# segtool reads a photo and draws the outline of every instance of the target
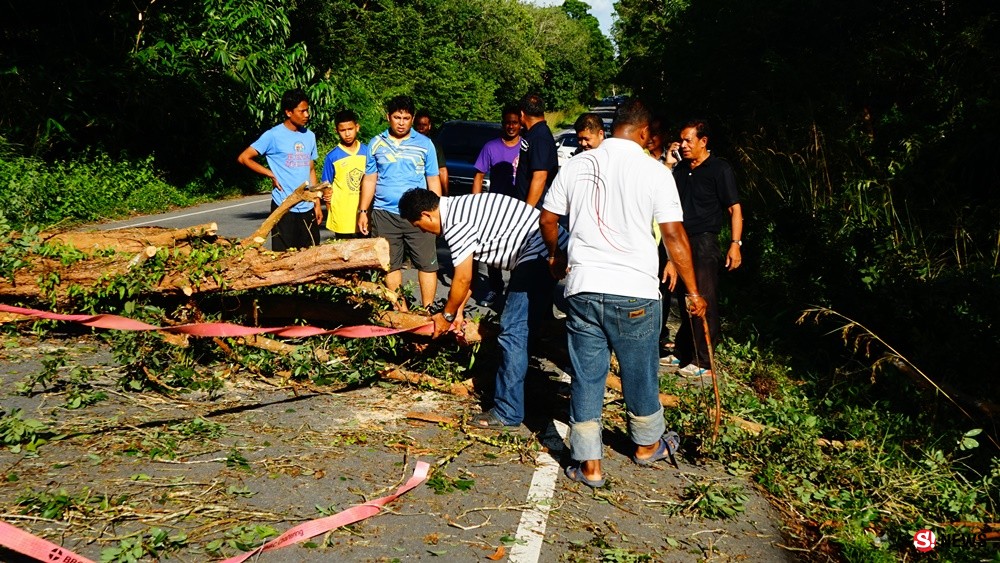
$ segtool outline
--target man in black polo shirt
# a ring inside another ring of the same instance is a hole
[[[536,94],[527,94],[522,99],[519,106],[521,123],[524,128],[521,137],[521,150],[516,164],[515,187],[515,197],[539,209],[545,193],[552,182],[558,170],[558,161],[554,138],[544,116],[545,106],[543,99]]]
[[[689,238],[697,285],[702,297],[708,302],[707,317],[713,349],[719,339],[721,326],[718,305],[719,253],[718,236],[728,213],[731,230],[731,241],[726,252],[725,267],[731,271],[739,267],[742,261],[741,254],[743,223],[742,211],[733,171],[728,162],[711,154],[707,147],[709,140],[709,126],[705,120],[692,120],[684,125],[680,133],[682,161],[674,167],[673,172],[680,197],[684,216],[683,224]],[[666,360],[684,366],[678,373],[685,377],[697,377],[711,375],[711,362],[701,319],[692,319],[681,306],[681,325],[675,343],[675,357]],[[683,282],[678,282],[676,293],[682,304],[686,291]]]

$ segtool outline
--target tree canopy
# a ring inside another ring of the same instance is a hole
[[[516,0],[267,0],[186,0],[140,3],[113,0],[98,6],[75,2],[54,19],[42,4],[7,1],[6,24],[0,34],[0,125],[8,142],[24,153],[47,157],[67,157],[89,148],[138,157],[154,154],[159,165],[175,178],[212,177],[232,167],[233,156],[264,128],[274,123],[282,90],[304,86],[313,100],[313,128],[323,137],[334,129],[329,116],[347,106],[361,113],[366,136],[382,126],[381,103],[395,94],[408,93],[439,122],[451,118],[498,120],[500,107],[532,90],[542,93],[554,109],[591,101],[612,77],[613,53],[609,39],[601,35],[585,3],[570,0],[562,7],[542,8]]]
[[[948,354],[956,378],[990,369],[998,344],[990,329],[1000,318],[997,300],[1000,295],[1000,190],[996,190],[1000,138],[1000,8],[993,4],[963,0],[808,2],[783,0],[764,3],[733,0],[618,0],[616,34],[621,66],[620,80],[640,96],[660,102],[667,116],[676,121],[694,116],[710,118],[716,128],[709,147],[732,160],[739,172],[749,214],[747,235],[757,268],[744,273],[758,292],[756,306],[771,303],[767,316],[816,303],[832,306],[900,344],[918,360],[937,365]]]

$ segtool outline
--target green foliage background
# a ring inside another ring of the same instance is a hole
[[[543,93],[553,110],[592,100],[613,76],[613,49],[582,2],[571,0],[564,6],[541,8],[515,0],[185,0],[137,3],[112,0],[100,4],[72,3],[60,8],[59,18],[43,3],[6,2],[0,47],[0,129],[17,154],[51,161],[76,158],[82,151],[100,151],[139,161],[152,155],[168,180],[179,185],[221,179],[253,185],[253,177],[235,165],[235,156],[265,129],[277,122],[280,93],[292,87],[304,87],[312,98],[314,128],[322,142],[334,142],[332,113],[347,106],[362,115],[362,135],[369,138],[385,127],[382,103],[394,94],[409,94],[439,122],[453,118],[498,120],[501,105],[534,90]]]
[[[751,472],[759,484],[791,506],[839,546],[839,555],[849,561],[895,560],[912,548],[912,534],[920,525],[953,534],[941,521],[995,521],[998,458],[992,444],[971,457],[966,451],[980,430],[997,437],[995,415],[1000,396],[996,362],[1000,349],[1000,197],[997,166],[1000,149],[1000,6],[968,0],[948,1],[746,2],[734,0],[618,0],[615,38],[619,49],[620,81],[635,94],[659,104],[666,117],[679,125],[692,117],[708,118],[714,127],[708,148],[731,161],[739,176],[746,220],[743,268],[723,277],[723,313],[731,341],[720,352],[723,365],[750,349],[749,361],[728,371],[755,391],[764,408],[756,412],[746,391],[727,390],[725,395],[744,402],[747,418],[783,429],[783,434],[749,441],[723,436],[717,458]],[[817,436],[862,439],[879,451],[822,453],[811,440]],[[958,399],[973,416],[967,417],[942,398],[940,392],[889,357],[899,354]],[[940,560],[996,560],[992,543],[976,551],[942,551]],[[815,305],[838,312],[815,325],[795,325],[802,311]],[[895,482],[921,485],[918,494],[895,490]]]
[[[621,80],[642,96],[662,102],[671,120],[704,115],[716,125],[709,147],[732,161],[740,174],[747,216],[747,265],[723,293],[744,292],[729,304],[765,335],[787,331],[791,320],[810,304],[828,306],[864,324],[903,351],[907,357],[945,380],[962,384],[968,392],[998,399],[1000,391],[994,363],[1000,348],[995,329],[1000,321],[1000,194],[997,167],[1000,146],[1000,7],[975,1],[778,2],[619,0],[616,37],[620,51]]]

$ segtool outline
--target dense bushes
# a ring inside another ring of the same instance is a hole
[[[716,454],[724,461],[735,455],[767,490],[796,507],[798,521],[816,520],[812,531],[835,538],[845,559],[857,561],[892,560],[912,548],[912,531],[928,525],[940,534],[953,533],[942,521],[996,519],[998,466],[993,442],[966,460],[965,433],[981,428],[996,440],[995,404],[1000,403],[1000,384],[993,375],[1000,348],[995,329],[1000,321],[1000,190],[996,190],[1000,119],[1000,8],[973,1],[798,2],[791,0],[759,3],[730,0],[619,0],[617,32],[623,82],[646,99],[662,101],[669,119],[706,116],[716,125],[710,147],[737,167],[745,205],[744,268],[724,276],[722,292],[728,334],[763,355],[774,353],[795,377],[772,401],[742,405],[747,417],[785,428],[787,434],[753,442],[735,440]],[[825,454],[807,442],[810,437],[838,435],[879,444],[874,450]],[[795,324],[804,309],[826,307],[819,324]],[[733,365],[734,376],[753,375],[764,359]],[[970,560],[985,553],[954,552],[941,560]],[[970,417],[945,398],[942,388],[958,400]]]
[[[68,161],[57,161],[50,164],[33,157],[0,156],[0,187],[5,195],[0,201],[0,220],[16,228],[28,225],[48,226],[58,223],[69,224],[124,217],[130,214],[160,211],[172,206],[186,205],[195,201],[197,197],[166,182],[155,168],[152,157],[137,161],[115,160],[102,153],[96,153],[92,156]]]

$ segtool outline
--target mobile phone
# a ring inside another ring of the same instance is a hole
[[[671,156],[678,162],[682,161],[682,157],[680,153],[677,149],[675,149],[671,151]]]

